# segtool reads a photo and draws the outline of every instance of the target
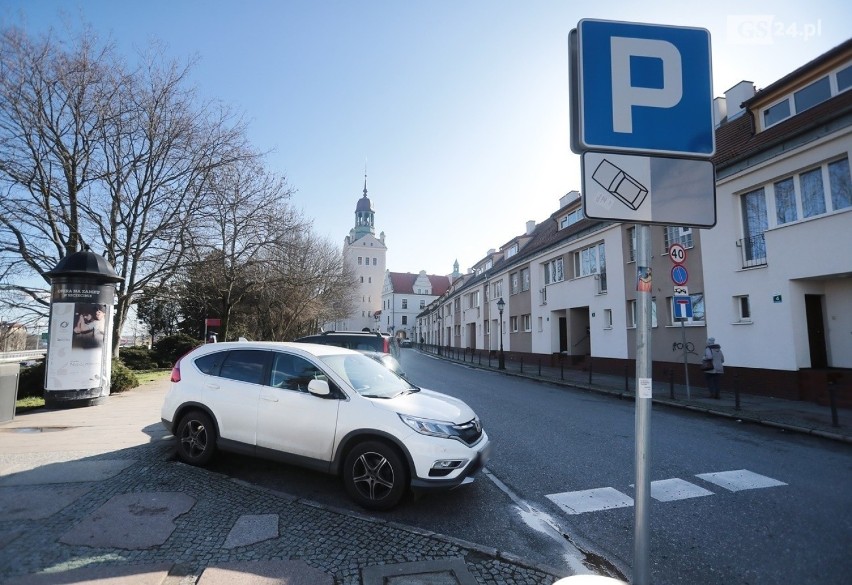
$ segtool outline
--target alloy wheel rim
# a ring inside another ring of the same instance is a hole
[[[359,493],[370,500],[380,500],[386,497],[394,487],[395,479],[393,467],[383,455],[373,452],[368,452],[359,456],[353,467],[353,481]]]
[[[206,448],[207,440],[205,426],[197,421],[190,421],[186,426],[181,440],[184,451],[191,457],[196,457],[203,453]]]

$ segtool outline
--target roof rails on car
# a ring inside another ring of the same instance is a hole
[[[357,335],[364,335],[377,336],[381,337],[383,334],[379,332],[371,331],[339,331],[332,330],[328,331],[321,331],[320,335],[338,334]]]

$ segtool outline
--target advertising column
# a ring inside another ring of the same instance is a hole
[[[89,251],[73,253],[62,259],[55,269],[49,272],[52,286],[51,306],[45,379],[45,402],[48,407],[66,407],[87,406],[99,403],[109,395],[111,373],[113,306],[115,294],[115,283],[121,280],[104,258]]]

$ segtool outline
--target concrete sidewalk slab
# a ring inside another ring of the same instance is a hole
[[[136,461],[132,459],[117,460],[68,461],[45,464],[27,463],[0,465],[0,487],[13,486],[56,484],[103,481],[115,476]]]
[[[33,487],[31,485],[0,488],[0,522],[43,519],[53,515],[89,492],[95,487],[94,483],[71,486]]]
[[[192,509],[196,500],[184,494],[176,492],[160,492],[158,493],[137,493],[123,494],[115,496],[88,517],[73,527],[60,538],[60,542],[72,545],[81,545],[93,547],[107,547],[131,550],[144,549],[163,544],[175,530],[174,519]]]

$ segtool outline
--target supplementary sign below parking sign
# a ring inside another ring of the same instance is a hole
[[[583,19],[577,24],[576,91],[572,90],[578,109],[574,142],[580,151],[591,150],[657,154],[709,159],[715,152],[713,115],[710,34],[705,29]]]
[[[714,166],[711,161],[661,157],[633,156],[624,154],[597,152],[585,152],[582,156],[582,188],[584,212],[588,218],[607,219],[639,223],[709,227],[715,226],[715,173]]]

